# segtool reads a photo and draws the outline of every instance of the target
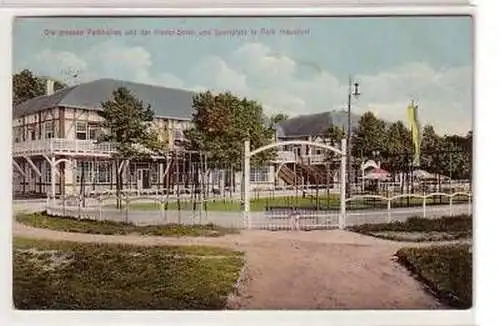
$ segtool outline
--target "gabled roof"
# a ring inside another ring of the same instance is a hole
[[[157,116],[167,117],[182,120],[191,120],[193,111],[192,104],[193,92],[184,90],[123,81],[111,79],[100,79],[93,81],[65,88],[57,91],[51,95],[40,96],[29,100],[19,104],[13,108],[13,115],[15,118],[29,114],[35,113],[46,109],[59,106],[97,110],[101,109],[101,102],[112,99],[112,92],[119,87],[125,87],[130,90],[132,94],[147,104],[149,104]]]
[[[310,136],[314,137],[327,135],[330,127],[335,125],[347,131],[348,119],[347,112],[343,111],[330,111],[326,112],[299,116],[280,122],[276,127],[278,138],[288,138]],[[352,128],[356,127],[361,116],[351,113],[351,124]]]

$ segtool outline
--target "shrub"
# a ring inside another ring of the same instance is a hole
[[[417,248],[404,248],[399,250],[396,254],[398,261],[416,275],[418,279],[427,285],[439,299],[453,307],[463,309],[469,309],[472,305],[473,291],[472,287],[473,281],[472,264],[473,266],[472,251],[470,245],[454,245],[452,246],[437,246]]]
[[[369,224],[356,225],[348,227],[348,230],[368,235],[378,236],[377,233],[390,232],[422,232],[433,233],[440,232],[448,234],[445,238],[457,239],[471,237],[473,224],[472,216],[468,215],[459,215],[455,216],[436,218],[436,219],[417,217],[411,217],[403,222],[397,221],[389,223]],[[387,236],[392,239],[399,240],[394,236]]]
[[[136,234],[156,236],[219,236],[231,233],[237,233],[236,229],[220,227],[213,224],[199,225],[191,225],[169,224],[161,225],[139,226],[129,223],[110,221],[98,221],[86,219],[77,219],[70,217],[58,217],[50,216],[45,212],[40,213],[22,214],[16,216],[17,221],[34,227],[51,229],[69,232],[110,235],[115,234],[122,235],[135,233]]]

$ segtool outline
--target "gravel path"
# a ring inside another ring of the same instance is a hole
[[[230,300],[230,309],[441,309],[445,308],[435,301],[409,273],[392,259],[393,253],[406,243],[388,241],[339,230],[302,232],[292,231],[273,232],[269,231],[244,231],[240,234],[214,238],[175,238],[136,236],[116,236],[70,233],[30,227],[14,222],[13,227],[13,235],[39,239],[66,240],[82,242],[123,243],[141,245],[212,245],[228,247],[245,252],[247,261],[246,272],[239,295]]]

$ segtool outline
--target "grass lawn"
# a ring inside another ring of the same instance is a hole
[[[356,232],[372,236],[391,240],[402,241],[438,241],[447,240],[466,239],[472,237],[472,227],[473,223],[472,216],[468,215],[457,215],[459,216],[444,217],[433,219],[417,217],[408,218],[405,222],[396,221],[391,223],[371,224],[366,224],[347,227],[351,231]]]
[[[472,269],[473,262],[471,248],[469,245],[455,245],[453,246],[437,246],[418,248],[404,248],[399,250],[396,254],[400,263],[416,274],[417,278],[428,286],[441,301],[455,308],[464,309],[469,309],[472,305],[472,300],[473,293],[472,284],[473,282]]]
[[[186,225],[172,224],[144,226],[137,226],[133,224],[109,221],[99,221],[84,219],[79,220],[69,217],[57,217],[49,216],[45,213],[27,213],[16,215],[16,220],[21,223],[35,227],[70,232],[111,235],[114,234],[122,235],[129,234],[134,234],[154,236],[206,236],[215,237],[238,232],[238,229],[225,228],[211,224],[203,225]]]
[[[294,206],[298,208],[305,207],[309,208],[316,207],[323,209],[340,209],[340,203],[339,196],[336,194],[318,196],[318,198],[314,195],[308,195],[303,198],[299,192],[299,196],[278,196],[274,197],[270,196],[251,199],[249,208],[253,211],[264,211],[268,207],[277,207],[282,206],[289,207]],[[170,201],[164,208],[167,210],[188,210],[199,209],[201,205],[205,209],[209,211],[241,211],[241,201],[232,199],[215,199],[209,200],[204,203],[199,202],[195,204],[189,200],[184,199],[179,201]],[[383,209],[387,208],[387,203],[385,200],[373,199],[364,199],[351,201],[346,203],[347,209],[370,209],[378,208]],[[422,206],[423,200],[419,198],[401,198],[391,201],[391,207]],[[160,204],[151,202],[132,202],[128,207],[133,210],[160,210]],[[426,205],[431,205],[448,204],[450,199],[443,197],[434,197],[427,199]],[[467,203],[467,196],[457,196],[452,200],[456,203]],[[115,207],[115,204],[109,204],[105,207]]]
[[[14,304],[17,309],[86,310],[176,310],[185,309],[202,310],[225,309],[228,294],[232,292],[243,264],[243,258],[241,253],[222,248],[198,246],[162,246],[150,247],[123,245],[97,244],[82,244],[70,242],[56,242],[14,238],[13,247],[13,294]]]

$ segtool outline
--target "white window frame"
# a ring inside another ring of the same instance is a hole
[[[45,121],[44,124],[44,138],[47,139],[55,138],[55,125],[54,120],[49,120],[51,121]]]
[[[261,183],[265,183],[269,182],[269,167],[252,167],[250,173],[250,182]]]
[[[76,121],[75,126],[75,138],[78,140],[87,140],[89,135],[88,130],[88,123],[85,121]],[[84,138],[80,138],[79,135],[83,134],[85,135]]]
[[[92,161],[85,161],[81,162],[77,162],[77,167],[75,173],[75,182],[80,185],[82,173],[82,164],[86,166],[84,167],[85,171],[85,177],[84,182],[85,184],[92,183],[93,177],[94,174]]]
[[[51,166],[49,162],[45,161],[43,161],[44,166],[45,164],[44,173],[44,179],[45,183],[51,183],[51,176],[52,178],[51,170]]]
[[[112,175],[112,163],[107,161],[97,161],[95,167],[94,171],[95,173],[96,178],[95,179],[95,183],[100,184],[106,184],[111,183]]]
[[[30,142],[31,141],[37,140],[37,128],[36,124],[31,124],[27,126],[27,138]]]
[[[101,129],[96,123],[88,123],[88,128],[87,139],[92,140],[97,140]],[[91,134],[94,133],[94,135]]]
[[[22,128],[20,127],[14,127],[14,140],[16,143],[21,142],[23,137],[22,136]]]

